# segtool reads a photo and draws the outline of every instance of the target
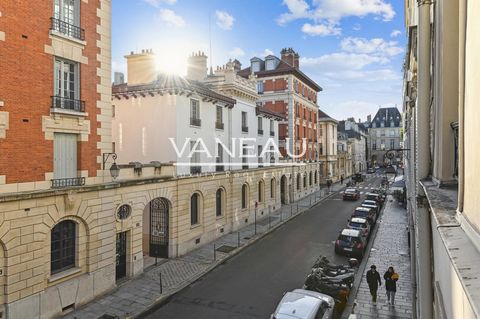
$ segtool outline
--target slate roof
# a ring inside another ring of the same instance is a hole
[[[279,62],[275,70],[262,70],[255,73],[259,78],[264,77],[277,75],[292,74],[296,75],[297,77],[310,86],[310,87],[318,92],[323,90],[318,84],[311,79],[304,73],[298,69],[293,66],[282,60],[277,58]],[[239,71],[237,74],[245,78],[249,77],[251,73],[251,68],[249,67]],[[251,58],[257,60],[264,61],[256,57]]]
[[[373,120],[372,121],[371,128],[373,123],[375,123],[375,127],[380,128],[383,121],[385,127],[400,127],[401,125],[402,118],[401,114],[397,108],[395,107],[390,107],[388,108],[380,108],[377,112]],[[392,125],[392,120],[393,122],[393,126]]]
[[[151,95],[157,93],[165,93],[178,94],[182,92],[196,93],[201,96],[222,102],[231,107],[236,103],[236,100],[211,90],[208,86],[198,81],[189,80],[179,75],[173,75],[159,74],[156,81],[150,83],[133,85],[124,84],[114,85],[112,88],[112,93],[114,97],[120,98],[126,95],[139,95],[143,96],[147,94]]]

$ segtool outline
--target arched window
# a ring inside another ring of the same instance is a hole
[[[318,184],[318,173],[316,170],[314,176],[315,185]]]
[[[270,193],[271,197],[271,198],[275,198],[276,188],[276,182],[274,178],[272,178],[271,181],[270,185],[271,195]]]
[[[306,172],[303,176],[303,187],[306,188],[307,186],[307,176]]]
[[[260,203],[264,201],[264,184],[263,180],[260,180],[258,184],[258,202]]]
[[[75,267],[76,247],[76,223],[70,220],[66,220],[57,224],[51,231],[51,273],[54,274]]]
[[[247,184],[243,184],[242,187],[242,198],[241,196],[242,202],[242,209],[243,209],[247,208],[248,204],[248,188]]]
[[[195,225],[199,223],[199,218],[200,200],[200,196],[198,193],[194,193],[191,197],[190,209],[191,213],[191,225]]]
[[[309,186],[312,186],[312,180],[313,182],[312,177],[312,172],[310,172],[309,175]]]
[[[223,215],[224,207],[224,190],[221,188],[219,188],[216,192],[216,216],[218,217]]]
[[[297,190],[300,190],[301,176],[300,174],[297,174]]]

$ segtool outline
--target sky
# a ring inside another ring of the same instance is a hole
[[[368,114],[374,116],[379,107],[401,106],[402,96],[402,67],[405,50],[406,38],[403,22],[403,1],[395,0],[112,0],[112,71],[126,72],[125,55],[132,51],[138,52],[144,49],[152,49],[157,54],[160,71],[186,73],[186,59],[191,52],[204,51],[214,69],[218,65],[224,65],[228,60],[236,58],[242,63],[242,68],[249,66],[251,58],[255,56],[262,58],[270,53],[280,57],[281,48],[290,47],[300,54],[300,69],[323,88],[318,97],[318,104],[321,110],[339,121],[351,117],[364,120]]]

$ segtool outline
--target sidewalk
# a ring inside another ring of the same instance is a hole
[[[315,205],[328,196],[327,191],[324,187],[319,191],[313,193],[294,203],[283,206],[269,216],[263,216],[257,222],[257,232],[255,236],[255,225],[251,224],[237,231],[220,237],[214,241],[194,250],[179,258],[159,260],[159,264],[145,270],[143,274],[127,281],[111,292],[83,306],[63,318],[96,319],[105,314],[122,318],[129,316],[135,317],[189,285],[229,258],[233,256],[287,221]],[[331,186],[332,193],[339,191],[343,186],[338,183]]]
[[[412,318],[411,267],[408,243],[407,227],[408,225],[407,212],[394,200],[392,196],[388,196],[385,209],[381,218],[378,222],[378,231],[371,249],[356,297],[356,305],[354,309],[355,316],[349,318],[363,319],[378,318]],[[387,302],[383,275],[389,266],[393,266],[400,278],[397,283],[397,290],[395,298],[395,306],[388,305]],[[371,297],[365,275],[372,264],[375,264],[382,280],[382,285],[378,291],[377,306],[372,306]]]

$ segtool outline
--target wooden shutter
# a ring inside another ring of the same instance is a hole
[[[72,178],[77,177],[77,134],[55,133],[54,138],[54,179],[68,178]]]

